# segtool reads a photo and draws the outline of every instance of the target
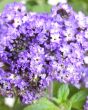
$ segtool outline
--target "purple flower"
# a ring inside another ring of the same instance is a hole
[[[0,16],[0,70],[0,93],[4,96],[9,96],[18,95],[22,102],[26,104],[31,103],[43,95],[41,95],[49,85],[50,82],[56,80],[59,82],[69,83],[77,87],[79,87],[84,84],[85,87],[88,87],[87,81],[88,77],[88,43],[87,35],[88,33],[88,29],[87,24],[88,26],[87,18],[82,14],[77,14],[71,7],[66,4],[60,4],[52,8],[51,12],[49,14],[45,13],[40,13],[40,14],[29,12],[29,13],[25,10],[25,6],[23,4],[14,2],[14,3],[7,5],[3,11]]]

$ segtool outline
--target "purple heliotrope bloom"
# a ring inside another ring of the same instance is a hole
[[[28,13],[25,8],[25,6],[20,3],[18,3],[14,2],[14,3],[7,5],[3,11],[0,16],[0,71],[0,93],[4,96],[11,96],[18,95],[22,102],[26,104],[31,103],[38,98],[43,95],[43,91],[49,86],[50,82],[56,80],[60,82],[69,83],[77,87],[79,87],[84,84],[86,88],[87,86],[88,88],[88,83],[87,81],[88,77],[87,73],[88,73],[88,29],[88,21],[87,23],[88,18],[82,13],[76,13],[71,7],[66,4],[60,4],[52,8],[51,12],[49,14],[45,13],[38,13],[40,14],[30,12]]]
[[[86,17],[81,12],[77,14],[77,13],[73,11],[72,7],[70,7],[66,4],[61,4],[52,8],[50,16],[54,19],[54,21],[53,25],[57,25],[52,28],[54,29],[50,29],[51,35],[51,43],[53,43],[54,47],[57,45],[58,45],[57,48],[54,49],[54,58],[55,58],[52,64],[51,65],[52,70],[51,70],[53,75],[55,73],[56,76],[55,77],[58,81],[66,83],[70,83],[78,87],[82,86],[81,85],[81,83],[85,83],[86,86],[86,82],[84,82],[84,78],[82,78],[86,75],[85,70],[86,69],[88,68],[87,65],[88,64],[87,59],[88,58],[86,53],[87,53],[88,44],[87,33],[87,25],[88,25]],[[79,21],[81,20],[82,22]],[[57,66],[57,70],[56,68]],[[52,26],[52,23],[51,24]],[[52,31],[53,30],[55,31]]]
[[[52,81],[52,78],[51,73],[47,72],[49,71],[48,66],[49,68],[49,62],[47,59],[49,52],[50,45],[49,44],[49,38],[50,40],[49,32],[50,24],[47,23],[48,18],[50,22],[50,19],[48,15],[49,14],[44,14],[28,13],[26,12],[24,7],[22,4],[18,3],[13,3],[11,6],[11,4],[6,6],[0,17],[0,22],[1,20],[0,26],[1,30],[0,31],[0,39],[1,37],[0,46],[0,59],[1,63],[4,63],[1,66],[1,84],[0,82],[1,87],[0,92],[3,96],[9,96],[18,95],[23,103],[27,104],[32,102],[32,101],[36,99],[42,95],[41,93],[49,86],[50,81]],[[8,13],[6,12],[8,9]],[[4,75],[3,77],[2,75],[3,73]],[[4,81],[3,79],[4,77]]]

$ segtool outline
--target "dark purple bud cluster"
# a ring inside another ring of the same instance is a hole
[[[86,87],[88,87],[88,53],[88,17],[85,16],[82,12],[76,13],[71,7],[66,4],[60,4],[52,8],[51,12],[47,14],[48,13],[37,13],[27,12],[24,5],[23,4],[14,2],[14,3],[7,5],[3,11],[0,16],[0,93],[4,96],[12,96],[17,95],[25,105],[32,102],[41,96],[42,96],[42,92],[46,90],[46,89],[52,81],[56,80],[60,82],[69,83],[79,88],[82,84]]]

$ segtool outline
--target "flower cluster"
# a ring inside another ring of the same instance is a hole
[[[88,80],[87,82],[88,76],[87,74],[88,70],[88,18],[82,13],[81,12],[77,13],[71,7],[66,4],[60,4],[52,8],[51,12],[49,13],[38,13],[40,14],[30,12],[28,13],[25,8],[25,6],[20,3],[18,3],[14,2],[14,3],[7,5],[3,11],[0,16],[0,93],[4,96],[12,96],[16,95],[20,98],[23,103],[27,104],[32,102],[41,96],[43,92],[49,85],[53,80],[56,80],[60,82],[69,83],[74,85],[75,86],[79,87],[84,84],[86,88],[87,86],[88,88]]]
[[[61,4],[59,5],[54,7],[51,12],[51,16],[54,20],[54,25],[57,25],[53,27],[54,29],[53,33],[51,33],[51,36],[53,44],[57,44],[59,47],[58,46],[56,50],[55,48],[55,53],[56,59],[54,63],[55,69],[53,72],[54,73],[56,73],[56,79],[62,82],[67,83],[67,82],[72,84],[78,87],[80,87],[80,84],[84,83],[86,87],[88,86],[87,81],[86,81],[88,77],[87,78],[88,61],[88,26],[88,17],[87,17],[81,12],[77,13],[73,11],[72,7],[70,7],[66,4]],[[53,69],[53,66],[52,67]]]

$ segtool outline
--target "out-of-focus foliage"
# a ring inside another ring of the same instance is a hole
[[[23,1],[26,2],[27,9],[31,11],[38,12],[50,12],[50,10],[52,6],[48,4],[48,0],[22,0]],[[68,0],[68,2],[74,9],[74,10],[78,11],[82,11],[83,12],[87,15],[88,15],[88,0]],[[6,4],[10,3],[14,1],[21,1],[21,0],[0,0],[0,11],[2,11],[2,10]],[[58,1],[59,3],[59,0]]]
[[[5,106],[4,99],[1,95],[0,97],[0,110],[10,110],[10,109],[6,104]]]
[[[49,12],[51,8],[51,4],[50,6],[47,2],[47,0],[27,0],[27,1],[26,5],[27,3],[27,8],[29,11],[38,12]]]
[[[36,12],[49,12],[51,8],[51,5],[48,4],[48,0],[27,0],[27,6],[28,10],[30,10]],[[73,8],[75,10],[78,12],[78,11],[82,11],[83,12],[87,15],[88,15],[88,0],[68,0],[68,2]],[[52,0],[52,1],[53,1],[54,0]],[[59,0],[58,1],[59,3]]]
[[[87,15],[88,15],[88,0],[68,0],[68,3],[72,5],[71,6],[75,9],[74,10],[78,11],[82,11],[83,12]]]

